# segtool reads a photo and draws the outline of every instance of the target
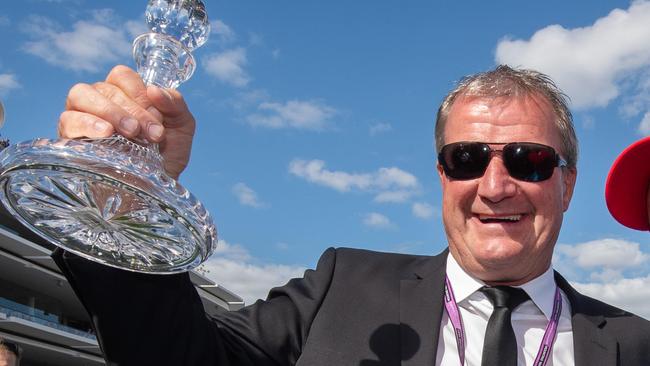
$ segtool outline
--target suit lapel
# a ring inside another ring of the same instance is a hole
[[[437,256],[428,258],[419,267],[412,278],[401,280],[400,289],[400,322],[402,366],[412,366],[435,365],[439,331],[443,308],[444,279],[448,250]]]
[[[567,296],[571,305],[572,328],[573,334],[575,366],[608,365],[618,365],[617,344],[615,339],[606,333],[607,319],[601,315],[591,315],[585,297],[579,293],[560,275],[556,271],[555,276],[557,284],[564,292]]]

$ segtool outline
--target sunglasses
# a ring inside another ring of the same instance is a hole
[[[494,153],[501,153],[504,164],[510,176],[518,180],[529,182],[539,182],[549,179],[553,174],[555,167],[566,167],[567,163],[552,147],[540,144],[527,142],[497,143],[467,142],[456,142],[443,146],[438,156],[438,161],[447,176],[459,180],[468,180],[482,177],[489,164]],[[503,145],[502,149],[498,150],[492,149],[489,145]]]

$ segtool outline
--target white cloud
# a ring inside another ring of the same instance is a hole
[[[412,214],[416,217],[422,219],[426,219],[430,218],[435,215],[438,216],[440,215],[440,210],[427,203],[421,202],[415,202],[412,206]]]
[[[306,269],[301,266],[284,265],[267,263],[261,263],[250,255],[243,246],[230,244],[220,239],[212,257],[204,263],[203,268],[207,270],[206,276],[244,299],[247,304],[252,304],[256,299],[265,298],[271,288],[284,285],[290,278],[301,277]]]
[[[417,193],[416,191],[412,190],[397,190],[393,191],[387,191],[381,192],[376,195],[373,200],[378,203],[403,203],[409,201],[411,197]]]
[[[6,74],[0,74],[0,96],[4,96],[5,95],[10,91],[21,87],[20,83],[17,80],[16,75],[12,74],[4,73]]]
[[[241,113],[245,113],[252,108],[254,108],[262,102],[269,99],[269,94],[266,90],[260,89],[246,89],[235,92],[233,97],[228,98],[224,100],[224,104],[231,107]]]
[[[638,132],[643,135],[650,135],[650,111],[645,113],[638,127]]]
[[[312,160],[308,161],[299,159],[294,159],[289,166],[289,172],[294,175],[316,184],[321,185],[342,192],[347,192],[354,190],[376,193],[374,200],[377,202],[405,202],[412,196],[418,193],[419,185],[417,178],[413,175],[396,167],[391,167],[387,168],[383,167],[372,173],[350,173],[342,171],[332,171],[325,169],[325,162],[321,160]]]
[[[130,39],[134,39],[138,36],[150,32],[150,30],[144,22],[140,20],[136,21],[137,20],[130,20],[124,23],[124,27],[128,34]]]
[[[324,128],[330,118],[336,113],[335,109],[317,101],[309,101],[291,100],[283,104],[274,102],[262,102],[258,107],[258,111],[265,112],[248,115],[247,120],[251,125],[277,129],[282,128],[290,128],[316,130]]]
[[[374,136],[378,134],[388,132],[392,130],[392,125],[388,123],[379,123],[372,125],[369,130],[369,135]]]
[[[648,305],[648,299],[650,299],[650,276],[645,277],[631,278],[624,278],[608,283],[572,283],[576,289],[585,294],[610,304],[629,311],[650,320],[650,308]]]
[[[230,244],[223,240],[219,240],[215,249],[212,256],[227,259],[232,261],[243,262],[248,262],[253,259],[250,254],[246,248],[239,244]]]
[[[235,32],[227,25],[221,20],[217,20],[212,22],[211,23],[211,33],[218,36],[221,43],[226,43],[235,40],[236,36]]]
[[[369,227],[381,229],[393,228],[394,224],[390,220],[389,218],[381,214],[374,212],[365,215],[363,219],[363,224]]]
[[[325,162],[321,160],[315,160],[307,161],[299,159],[294,159],[289,166],[289,172],[310,182],[325,186],[341,192],[345,192],[349,191],[353,188],[358,188],[363,190],[367,189],[371,186],[372,176],[369,174],[361,174],[349,173],[341,171],[330,171],[325,169]]]
[[[390,167],[388,168],[380,168],[375,176],[376,176],[377,185],[381,188],[389,188],[393,186],[409,188],[414,188],[418,186],[418,182],[416,177],[412,174],[395,167]]]
[[[33,40],[26,42],[23,46],[24,51],[41,58],[50,64],[72,70],[94,72],[101,70],[104,66],[126,62],[130,59],[131,49],[131,41],[125,26],[118,22],[109,24],[104,22],[114,14],[109,10],[94,12],[92,21],[85,20],[74,22],[71,31],[65,31],[60,25],[48,18],[34,15],[21,25],[22,31],[30,35]]]
[[[650,278],[646,264],[649,258],[648,254],[641,251],[639,243],[616,239],[605,238],[575,245],[557,244],[552,266],[570,280],[574,287],[584,294],[650,319],[650,309],[647,305],[650,294]],[[630,274],[627,278],[624,273]]]
[[[596,20],[593,24],[579,28],[567,29],[559,25],[552,25],[539,30],[528,40],[503,39],[498,44],[496,50],[496,62],[536,69],[550,75],[570,97],[575,108],[580,109],[605,106],[625,91],[640,91],[650,80],[650,75],[647,71],[650,66],[650,26],[650,1],[633,1],[627,10],[615,9],[606,16]],[[650,108],[650,99],[647,95],[643,98],[630,101],[636,104],[637,113]],[[648,121],[640,130],[646,131]]]
[[[256,208],[260,208],[266,206],[261,202],[260,202],[256,192],[249,187],[245,183],[241,183],[241,182],[234,185],[232,189],[233,194],[238,198],[240,204]]]
[[[639,248],[639,244],[632,242],[616,239],[602,239],[575,245],[558,244],[556,252],[561,255],[569,257],[576,264],[582,268],[590,268],[603,267],[609,269],[618,270],[640,266],[648,261],[648,255],[642,252]]]
[[[251,79],[244,69],[244,67],[247,63],[246,50],[242,47],[213,54],[206,57],[204,62],[204,66],[208,74],[212,75],[222,82],[229,84],[236,87],[244,87],[249,83]]]

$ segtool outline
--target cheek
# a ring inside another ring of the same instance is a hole
[[[476,196],[476,192],[477,190],[476,185],[469,181],[454,181],[456,182],[446,181],[443,185],[442,189],[443,199],[443,212],[448,215],[452,215],[457,219],[469,215],[473,201]]]
[[[536,216],[535,219],[536,232],[539,234],[546,232],[551,232],[554,236],[561,225],[564,209],[564,203],[562,191],[562,187],[559,183],[557,184],[545,185],[540,187],[535,194],[529,196],[530,200],[534,207]]]
[[[468,181],[446,181],[443,187],[443,191],[442,216],[444,228],[449,240],[459,245],[464,242],[468,241],[472,234],[467,220],[471,217],[471,208],[476,196],[476,184],[472,184]]]

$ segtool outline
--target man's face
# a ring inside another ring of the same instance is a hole
[[[17,364],[16,355],[15,357],[14,353],[10,352],[5,349],[0,349],[0,366],[16,366]]]
[[[538,276],[546,270],[550,264],[553,248],[560,230],[564,210],[568,208],[576,178],[576,169],[556,168],[551,178],[541,182],[526,182],[512,178],[506,169],[500,154],[494,154],[483,176],[468,180],[453,180],[445,175],[442,167],[438,166],[443,195],[443,219],[451,253],[465,270],[488,283],[507,283],[516,284],[526,282]],[[533,142],[551,146],[562,156],[560,135],[554,123],[555,115],[552,108],[545,99],[537,96],[532,97],[504,98],[466,97],[460,96],[453,105],[448,116],[444,134],[446,144],[461,141],[473,141],[490,143]],[[508,216],[520,217],[515,221],[497,219]],[[500,145],[493,145],[493,149],[501,149]]]

